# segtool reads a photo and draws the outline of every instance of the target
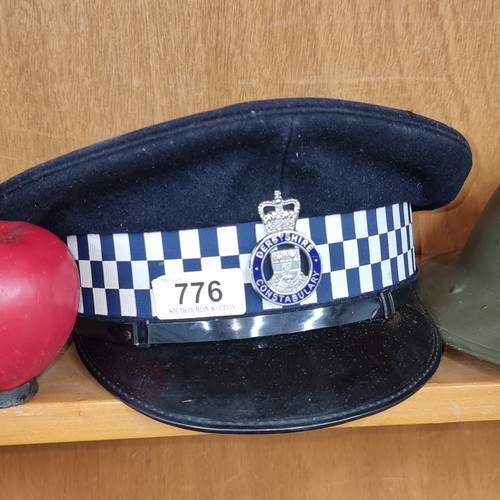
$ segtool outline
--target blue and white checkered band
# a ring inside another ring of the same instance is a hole
[[[228,269],[242,269],[246,315],[250,315],[287,307],[284,302],[267,298],[263,283],[279,296],[279,285],[273,284],[271,267],[279,272],[280,259],[288,260],[287,266],[295,269],[297,286],[285,289],[284,296],[307,292],[303,288],[314,285],[298,306],[329,304],[340,300],[380,291],[410,278],[416,271],[413,240],[411,207],[406,202],[385,207],[349,213],[297,219],[295,231],[276,227],[271,231],[262,223],[253,222],[227,226],[185,230],[173,232],[121,233],[104,235],[92,234],[67,237],[67,243],[79,267],[81,286],[80,314],[84,316],[103,316],[111,320],[140,319],[158,321],[152,282],[159,277],[200,271],[212,273]],[[305,281],[301,282],[300,274],[301,266],[297,254],[305,262]],[[272,263],[270,254],[276,246],[281,253]],[[253,268],[260,268],[250,272],[250,260]]]

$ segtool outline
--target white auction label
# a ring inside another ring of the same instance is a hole
[[[243,273],[241,269],[220,269],[222,270],[188,272],[171,276],[164,275],[153,280],[152,285],[154,300],[156,308],[156,315],[160,320],[189,319],[224,316],[237,316],[246,313],[246,303]]]

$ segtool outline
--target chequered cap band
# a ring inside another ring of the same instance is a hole
[[[195,271],[211,271],[223,269],[239,268],[243,270],[247,315],[281,307],[262,298],[253,288],[249,273],[250,254],[256,245],[267,233],[262,223],[251,222],[230,226],[183,230],[174,232],[123,233],[104,235],[96,234],[69,236],[66,241],[78,265],[81,283],[81,298],[78,312],[84,316],[101,316],[117,320],[128,318],[157,319],[151,281],[160,276]],[[320,283],[311,295],[300,305],[330,303],[340,299],[352,298],[393,286],[411,277],[416,270],[412,229],[411,207],[407,202],[384,207],[351,213],[299,219],[295,229],[314,241],[321,258],[322,274]]]

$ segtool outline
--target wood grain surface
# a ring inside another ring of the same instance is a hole
[[[210,500],[214,499],[249,500],[356,500],[360,499],[401,500],[453,499],[462,500],[497,500],[499,485],[500,433],[498,423],[458,424],[346,429],[329,429],[301,434],[291,434],[268,436],[225,436],[211,435],[110,442],[25,446],[0,449],[1,497],[9,500],[98,499],[114,500],[135,499]]]
[[[0,0],[0,181],[46,160],[100,140],[183,115],[247,100],[299,96],[330,97],[375,103],[410,110],[444,122],[460,130],[470,142],[474,156],[474,169],[457,200],[441,210],[416,216],[416,237],[419,253],[433,255],[462,247],[488,198],[500,182],[500,2],[493,0],[252,0],[72,0]],[[146,440],[0,447],[0,498],[19,499],[79,498],[266,499],[498,499],[500,427],[499,422],[330,429],[297,435],[265,437],[188,436]]]
[[[125,132],[187,114],[248,100],[298,96],[333,97],[374,103],[410,110],[445,122],[463,132],[474,150],[474,169],[458,200],[439,212],[418,215],[416,231],[419,252],[433,255],[461,247],[490,194],[500,182],[499,123],[500,112],[499,3],[493,0],[399,1],[256,0],[251,2],[228,0],[172,0],[50,1],[1,0],[0,13],[0,181],[27,168],[64,153]]]

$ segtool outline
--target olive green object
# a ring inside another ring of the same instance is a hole
[[[500,364],[500,186],[490,199],[472,232],[463,250],[443,255],[423,262],[420,266],[419,286],[421,299],[439,327],[445,343],[452,347],[493,363]]]

